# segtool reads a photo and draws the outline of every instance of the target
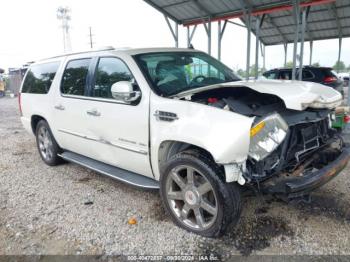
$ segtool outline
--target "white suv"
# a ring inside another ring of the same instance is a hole
[[[27,130],[35,134],[39,152],[44,162],[49,165],[56,165],[65,160],[80,164],[101,173],[136,186],[152,189],[159,189],[165,207],[176,224],[192,232],[211,237],[221,235],[232,221],[237,222],[241,211],[241,189],[269,194],[287,200],[308,196],[310,192],[324,184],[339,173],[349,160],[349,153],[342,140],[330,126],[333,109],[341,103],[342,96],[333,89],[316,83],[267,80],[243,82],[230,69],[205,53],[191,49],[159,48],[155,49],[103,50],[65,55],[44,60],[31,65],[25,77],[19,97],[22,123]]]

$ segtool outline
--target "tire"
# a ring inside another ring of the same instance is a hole
[[[48,123],[44,120],[40,120],[37,125],[36,127],[36,131],[35,131],[37,147],[40,155],[42,159],[47,165],[51,166],[55,166],[62,163],[64,161],[57,155],[62,152],[62,151],[58,145],[50,129]]]
[[[174,155],[165,165],[160,180],[160,193],[162,201],[168,213],[176,225],[189,231],[207,237],[218,237],[225,233],[228,226],[232,223],[238,223],[241,212],[241,196],[239,186],[235,183],[228,184],[224,182],[224,174],[223,170],[204,154],[199,151],[193,150],[189,150]]]

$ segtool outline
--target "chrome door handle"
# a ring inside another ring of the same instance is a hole
[[[63,105],[59,104],[59,105],[54,106],[55,109],[63,111],[61,110],[65,110],[65,107]]]
[[[87,113],[88,115],[95,116],[99,116],[102,114],[95,109],[91,109],[93,110],[88,110]]]

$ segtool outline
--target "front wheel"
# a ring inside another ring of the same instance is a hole
[[[195,151],[185,151],[174,156],[167,162],[161,178],[161,186],[160,191],[162,199],[166,209],[176,224],[185,229],[203,236],[210,237],[216,237],[222,235],[230,223],[237,222],[240,215],[241,207],[241,199],[239,189],[235,184],[228,184],[222,181],[223,175],[223,171],[211,160],[199,152]]]

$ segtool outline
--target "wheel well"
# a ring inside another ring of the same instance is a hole
[[[197,150],[204,154],[205,156],[215,162],[213,156],[206,150],[200,147],[190,144],[182,142],[176,141],[165,141],[163,142],[162,142],[159,148],[158,155],[158,163],[160,172],[162,173],[163,168],[164,164],[165,163],[173,156],[183,151],[191,149]]]
[[[31,118],[31,125],[33,133],[35,134],[37,125],[38,124],[40,120],[45,120],[46,122],[46,119],[38,115],[33,115]]]

